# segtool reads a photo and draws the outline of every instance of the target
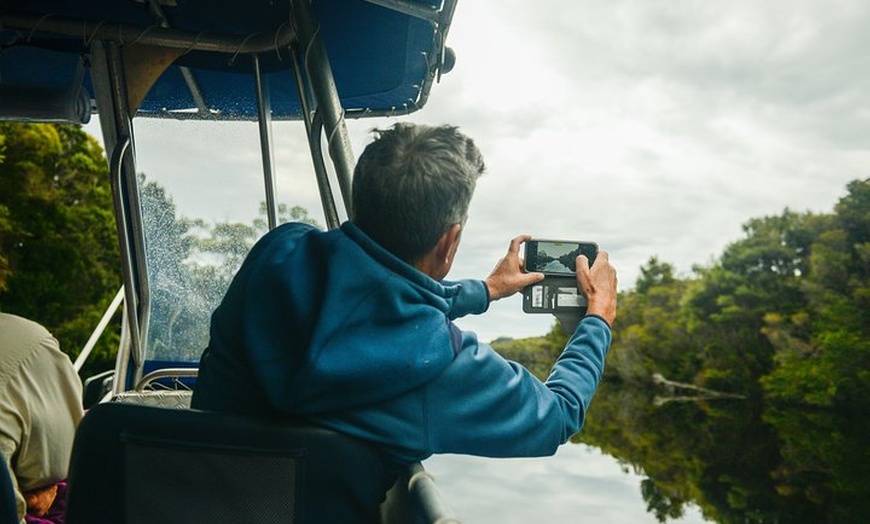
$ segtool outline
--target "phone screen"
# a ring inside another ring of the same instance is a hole
[[[534,272],[540,272],[550,275],[561,275],[568,276],[576,273],[576,257],[580,254],[585,254],[591,263],[593,263],[598,250],[597,244],[590,242],[542,240],[531,240],[526,243],[526,251],[525,266],[527,271]]]

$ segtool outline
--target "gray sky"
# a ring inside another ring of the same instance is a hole
[[[461,0],[447,42],[457,53],[457,66],[434,87],[427,107],[404,120],[457,125],[479,144],[489,171],[479,182],[462,246],[450,278],[485,277],[515,234],[597,241],[618,268],[622,290],[633,286],[642,264],[655,254],[687,276],[693,264],[708,264],[728,243],[742,238],[741,225],[750,218],[781,213],[787,207],[797,211],[829,212],[851,179],[870,177],[870,3],[862,0],[668,1],[655,0],[571,1]],[[229,182],[243,174],[255,182],[261,175],[255,125],[234,123],[219,132],[196,123],[137,121],[138,168],[152,178],[172,182],[172,194],[185,215],[235,219],[250,218],[263,198],[260,187],[239,188]],[[300,186],[294,177],[311,173],[301,124],[275,125],[280,201],[320,209],[313,182]],[[495,303],[487,315],[461,320],[460,326],[477,332],[482,339],[541,335],[551,326],[553,317],[524,315],[518,297]],[[350,121],[355,155],[363,151],[369,128],[389,125],[393,121]],[[193,186],[177,181],[193,171],[203,178]]]

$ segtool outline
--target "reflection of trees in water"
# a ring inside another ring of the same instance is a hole
[[[579,256],[580,252],[579,248],[568,253],[558,257],[559,262],[573,272],[576,272],[576,257]]]
[[[662,522],[682,516],[685,504],[698,504],[706,517],[720,523],[870,522],[870,452],[866,443],[870,428],[867,417],[848,417],[827,411],[805,411],[771,408],[752,401],[720,401],[692,403],[672,403],[658,408],[653,405],[651,396],[639,390],[604,383],[594,399],[584,430],[574,439],[596,446],[647,476],[641,487],[648,509]]]
[[[545,268],[548,264],[556,259],[553,257],[548,255],[545,250],[540,250],[537,254],[537,263],[536,270],[541,270]]]
[[[537,269],[539,270],[545,268],[550,262],[557,261],[564,267],[568,269],[572,272],[576,272],[576,258],[581,252],[579,247],[569,252],[556,257],[550,255],[543,249],[538,251],[537,256]]]

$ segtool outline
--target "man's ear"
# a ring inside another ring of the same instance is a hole
[[[457,251],[461,235],[461,225],[457,223],[452,225],[442,233],[431,250],[413,264],[419,270],[436,280],[441,280],[447,275],[451,268],[454,257]]]
[[[446,263],[449,267],[452,263],[460,242],[462,227],[457,223],[450,226],[440,237],[436,246],[436,252],[437,260],[442,263]]]

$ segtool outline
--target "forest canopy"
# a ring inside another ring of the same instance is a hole
[[[0,122],[0,311],[30,318],[46,326],[60,342],[63,349],[75,356],[83,346],[122,284],[119,253],[107,164],[101,146],[78,126]],[[105,368],[118,344],[117,329],[109,332],[95,351],[95,357]]]

